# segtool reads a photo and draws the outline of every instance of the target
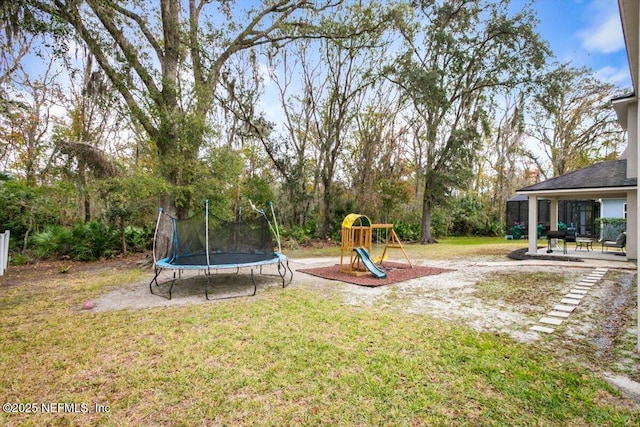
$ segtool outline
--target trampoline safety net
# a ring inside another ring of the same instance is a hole
[[[208,227],[209,261],[206,257],[207,233],[204,232],[205,224],[205,213],[200,213],[188,219],[182,220],[174,220],[174,233],[169,263],[179,265],[216,265],[252,263],[273,258],[275,244],[272,237],[267,220],[262,216],[249,220],[223,221],[209,214]]]
[[[205,295],[208,300],[211,281],[211,270],[251,267],[252,296],[256,294],[257,286],[254,276],[254,267],[259,267],[260,274],[274,275],[262,272],[262,266],[273,264],[277,266],[277,275],[282,281],[282,288],[286,286],[287,271],[290,283],[294,275],[288,264],[287,257],[279,252],[280,244],[277,223],[274,229],[264,211],[251,206],[258,215],[251,219],[239,218],[235,221],[225,221],[217,218],[209,212],[208,200],[203,211],[187,219],[180,220],[164,213],[160,208],[154,236],[153,253],[155,274],[148,287],[153,294],[153,285],[159,286],[158,278],[164,269],[175,270],[169,288],[168,298],[171,299],[173,286],[181,276],[175,271],[192,270],[205,271],[207,278]],[[159,240],[165,238],[167,234],[171,235],[170,242]],[[171,231],[166,233],[169,223],[170,220]],[[271,206],[273,219],[275,224],[275,215]],[[238,295],[220,297],[225,298],[235,297]],[[165,233],[158,233],[161,228]],[[276,245],[274,234],[278,240]],[[159,260],[158,255],[163,255]]]

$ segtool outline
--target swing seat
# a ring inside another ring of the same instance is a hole
[[[373,258],[372,257],[372,261],[377,264],[379,264],[387,260],[387,256],[381,257],[382,256],[378,256]]]

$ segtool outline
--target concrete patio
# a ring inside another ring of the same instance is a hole
[[[593,242],[592,248],[587,249],[584,245],[581,247],[573,242],[566,243],[566,253],[564,253],[563,242],[551,246],[552,253],[547,253],[548,247],[548,242],[544,239],[540,239],[537,244],[538,248],[534,256],[546,257],[569,258],[583,260],[599,260],[610,261],[613,263],[622,263],[631,262],[635,264],[635,261],[629,261],[625,252],[615,248],[606,248],[603,253],[601,243],[597,241]]]

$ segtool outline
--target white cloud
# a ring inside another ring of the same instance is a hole
[[[625,48],[620,19],[616,6],[604,8],[602,2],[597,2],[588,9],[596,19],[586,28],[578,32],[576,37],[581,41],[582,47],[588,51],[606,54],[616,52]]]
[[[611,66],[606,66],[595,71],[595,74],[598,79],[620,86],[629,85],[630,83],[630,77],[628,67],[625,66],[620,68],[616,68]]]

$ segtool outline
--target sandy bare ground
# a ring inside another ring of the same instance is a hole
[[[289,265],[294,272],[294,280],[286,287],[293,289],[311,289],[324,293],[341,295],[347,303],[362,306],[381,306],[461,322],[475,329],[509,334],[518,341],[529,342],[540,338],[539,334],[528,329],[538,321],[537,315],[552,309],[543,304],[559,303],[541,297],[540,306],[527,310],[505,303],[484,300],[475,296],[475,285],[493,272],[545,272],[554,271],[570,276],[569,283],[559,290],[568,292],[570,287],[597,267],[606,267],[611,272],[636,276],[635,264],[619,262],[615,265],[594,261],[584,263],[528,260],[522,261],[420,261],[418,264],[452,269],[453,271],[374,288],[354,285],[328,280],[297,272],[298,269],[336,264],[336,258],[308,258],[291,260]],[[123,285],[95,299],[96,311],[148,308],[192,304],[213,303],[217,298],[249,296],[253,291],[249,269],[243,269],[237,274],[228,270],[213,272],[209,288],[211,301],[205,300],[204,291],[207,285],[207,276],[202,272],[186,272],[178,280],[172,291],[172,298],[168,299],[169,286],[173,277],[170,272],[165,272],[158,278],[159,286],[153,285],[151,294],[149,283],[153,276],[150,269],[149,277],[142,282]],[[578,317],[589,313],[598,306],[598,302],[617,289],[614,282],[605,278],[592,291],[574,314]],[[268,289],[282,288],[274,266],[267,266],[262,272],[273,276],[255,275],[259,294]],[[582,336],[586,325],[567,326],[566,334]]]

